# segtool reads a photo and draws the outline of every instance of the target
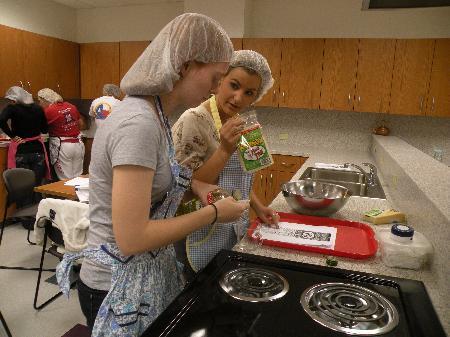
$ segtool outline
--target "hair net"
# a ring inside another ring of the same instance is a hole
[[[119,87],[117,85],[113,84],[105,84],[103,87],[103,95],[108,96],[112,96],[119,97],[121,96],[121,92]]]
[[[252,70],[258,74],[261,79],[261,83],[260,87],[258,91],[258,95],[255,102],[259,101],[267,92],[273,85],[274,81],[272,77],[271,70],[267,61],[265,57],[257,52],[250,50],[240,50],[234,52],[230,64],[230,69],[233,68],[241,67]]]
[[[9,99],[19,103],[26,104],[30,104],[34,102],[31,94],[22,88],[18,86],[14,86],[10,88],[9,88],[6,93],[4,98]]]
[[[52,104],[55,103],[64,101],[63,100],[63,98],[57,93],[53,90],[49,88],[45,88],[38,91],[38,98],[42,99]]]
[[[183,64],[189,61],[196,61],[204,63],[229,62],[233,51],[232,43],[223,28],[214,20],[202,14],[186,13],[177,17],[165,26],[140,56],[123,78],[120,87],[125,94],[132,95],[153,95],[167,93],[173,89],[173,85],[179,78],[179,73]]]

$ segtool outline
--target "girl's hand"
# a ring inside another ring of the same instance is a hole
[[[232,154],[236,150],[236,146],[241,134],[243,128],[244,120],[238,116],[236,116],[227,120],[222,126],[220,130],[220,145],[227,153]]]
[[[25,143],[25,142],[21,137],[17,136],[16,135],[13,139],[12,137],[12,141],[13,141],[19,144]]]
[[[226,197],[228,198],[218,200],[214,204],[217,208],[217,218],[216,222],[220,223],[224,223],[232,221],[238,219],[245,211],[249,209],[249,200],[243,200],[237,201],[232,197]]]
[[[261,219],[263,223],[270,225],[270,227],[278,228],[278,223],[280,219],[280,217],[277,212],[272,209],[268,207],[263,206],[256,210],[255,211],[257,216]]]
[[[200,181],[196,179],[192,179],[191,186],[192,191],[200,200],[203,204],[204,205],[208,205],[207,196],[209,192],[218,188],[218,186]]]

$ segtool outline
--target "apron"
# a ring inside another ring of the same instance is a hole
[[[68,296],[70,288],[69,274],[74,261],[83,256],[111,267],[112,274],[111,287],[100,308],[92,332],[92,336],[140,336],[164,309],[169,305],[182,289],[181,269],[176,260],[173,244],[154,251],[131,256],[123,256],[116,244],[108,243],[94,249],[88,249],[75,254],[65,253],[62,261],[57,267],[57,277],[59,285],[63,293]],[[155,103],[165,131],[168,145],[169,159],[174,182],[164,201],[158,206],[153,205],[152,219],[161,219],[173,217],[191,180],[192,171],[178,164],[175,159],[175,154],[168,120],[163,114],[159,97],[155,97]]]
[[[237,232],[240,226],[245,225],[245,228],[249,226],[248,212],[244,212],[242,216],[236,221],[227,223],[208,225],[188,235],[186,239],[186,252],[187,258],[192,269],[196,272],[205,267],[220,250],[225,249],[231,249],[237,242]],[[238,156],[238,152],[236,150],[230,158],[219,176],[218,185],[228,191],[236,190],[240,190],[242,195],[242,199],[250,199],[250,194],[252,186],[253,174],[243,170]],[[210,106],[217,132],[219,132],[221,126],[214,95],[210,100]]]

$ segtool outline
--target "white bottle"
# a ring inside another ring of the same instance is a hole
[[[389,267],[393,267],[418,270],[423,267],[431,259],[433,252],[433,247],[423,234],[417,232],[411,227],[407,225],[399,223],[394,223],[390,230],[388,229],[380,230],[377,235],[382,262]]]

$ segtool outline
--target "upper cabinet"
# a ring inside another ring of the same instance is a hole
[[[126,73],[145,49],[146,49],[150,42],[148,41],[127,41],[125,42],[120,42],[119,47],[120,45],[120,57],[119,55],[120,63],[120,81]]]
[[[320,109],[332,109],[350,111],[353,109],[353,101],[355,90],[357,64],[358,60],[358,39],[325,39],[322,83],[320,101]]]
[[[358,62],[356,76],[356,84],[355,95],[353,99],[353,106],[355,111],[366,112],[387,112],[389,109],[389,98],[390,94],[393,68],[395,47],[395,39],[359,39]]]
[[[0,92],[4,93],[9,87],[17,85],[32,93],[35,99],[39,90],[47,87],[59,92],[65,98],[78,98],[80,81],[79,74],[79,45],[76,43],[49,37],[12,28],[0,25]]]
[[[435,43],[433,62],[431,72],[429,90],[427,100],[426,115],[433,116],[437,116],[450,117],[450,39],[437,39]]]
[[[272,75],[274,79],[274,84],[272,88],[268,91],[260,101],[255,104],[258,106],[270,106],[277,107],[279,103],[279,94],[280,78],[281,56],[281,52],[282,40],[275,38],[245,38],[243,41],[243,49],[254,50],[265,56],[268,62],[271,69]]]
[[[280,89],[279,106],[282,107],[318,109],[320,100],[320,90],[322,74],[322,64],[324,43],[324,39],[299,39],[290,38],[282,40],[282,55],[280,81]]]
[[[85,43],[80,45],[81,83],[81,98],[86,99],[93,99],[102,95],[102,89],[105,84],[109,83],[119,85],[120,80],[119,43],[112,43],[106,42],[104,43]]]
[[[242,50],[243,40],[242,38],[231,38],[231,41],[233,45],[234,50]]]
[[[390,103],[390,113],[394,114],[417,115],[425,115],[426,102],[432,63],[435,40],[429,39],[418,40],[412,39],[409,40],[403,39],[396,41],[396,46],[392,84]]]

